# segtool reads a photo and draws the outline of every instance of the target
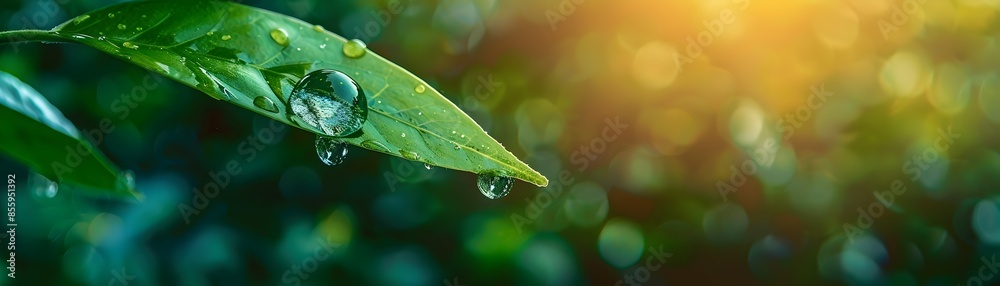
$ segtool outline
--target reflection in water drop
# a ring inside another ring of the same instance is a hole
[[[342,163],[347,156],[348,150],[347,144],[334,138],[318,135],[315,143],[317,155],[324,164],[332,166]]]
[[[482,194],[491,199],[498,199],[507,195],[512,187],[514,181],[512,178],[489,173],[478,174],[477,185]]]
[[[363,91],[352,78],[339,71],[326,69],[314,71],[308,74],[296,85],[291,94],[289,102],[292,113],[311,127],[318,129],[326,135],[336,137],[342,137],[359,131],[367,119],[368,110],[366,97]]]

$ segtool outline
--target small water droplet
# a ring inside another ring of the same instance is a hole
[[[278,108],[270,98],[263,96],[257,96],[254,100],[253,102],[256,107],[263,109],[269,112],[276,113],[278,112]]]
[[[406,134],[405,133],[401,133],[401,137],[405,138],[406,136]]]
[[[456,134],[457,132],[453,130],[452,132],[451,130],[451,134]]]
[[[118,24],[117,27],[120,30],[125,30],[127,28],[125,24]]]
[[[148,16],[146,15],[141,15],[142,18],[146,18]]]
[[[424,165],[425,169],[430,170],[432,169],[432,166],[430,164],[426,163],[424,163]]]
[[[380,100],[378,100],[377,103],[380,104],[383,102]]]
[[[212,36],[214,35],[214,31],[210,31],[205,34],[208,36]]]
[[[454,147],[455,150],[460,150],[461,148],[461,146],[457,144],[455,144]]]
[[[399,150],[398,151],[403,158],[408,160],[415,161],[419,160],[421,157],[416,153],[411,151]]]
[[[226,41],[231,39],[231,36],[229,35],[223,35],[221,38],[221,40]]]
[[[115,16],[115,14],[113,13],[108,13],[108,17],[110,18],[114,18]]]
[[[275,28],[270,31],[270,37],[278,44],[282,46],[288,46],[289,42],[288,34],[284,29],[280,28]]]
[[[136,30],[138,31],[142,31],[145,29],[142,27],[136,27]]]
[[[36,195],[40,197],[51,198],[55,196],[58,192],[59,184],[39,174],[32,174],[28,180],[30,184],[34,190]]]
[[[367,50],[366,45],[363,41],[356,39],[352,39],[344,44],[343,49],[343,54],[349,58],[359,58],[365,55]]]
[[[381,143],[371,140],[367,140],[361,143],[362,147],[375,151],[376,151],[389,154],[391,153],[387,147]]]
[[[332,166],[342,163],[347,156],[348,150],[348,144],[334,138],[320,135],[318,135],[315,143],[317,155],[322,162],[327,165]]]
[[[301,48],[296,48],[296,51],[301,51]]]
[[[498,199],[507,195],[512,187],[514,181],[512,178],[492,173],[484,173],[478,175],[477,181],[477,185],[482,194],[491,199]]]
[[[90,15],[82,15],[82,16],[75,18],[73,21],[74,24],[79,24],[86,20],[90,18]]]
[[[309,125],[323,132],[328,136],[341,137],[349,135],[360,130],[367,119],[368,108],[365,93],[352,78],[339,71],[326,69],[311,72],[301,79],[293,89],[289,101],[292,113]]]
[[[99,36],[97,39],[101,41],[103,41],[107,38],[104,36]]]
[[[326,49],[324,48],[328,45],[326,44],[321,44],[319,47],[322,49]]]
[[[422,112],[418,112],[418,115],[422,116]]]
[[[313,27],[314,31],[321,32],[325,31],[324,30],[324,28],[320,25],[314,25]]]
[[[133,192],[135,189],[135,179],[133,171],[126,170],[121,172],[118,177],[116,183],[116,187],[119,191],[128,192]]]
[[[421,94],[426,91],[426,86],[422,84],[420,84],[416,86],[414,90],[416,93]]]
[[[463,138],[467,137],[463,134],[459,137]]]
[[[137,50],[139,47],[136,45],[132,43],[128,42],[123,42],[123,46],[130,49]]]

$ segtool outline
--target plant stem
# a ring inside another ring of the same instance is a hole
[[[12,30],[10,31],[0,31],[0,45],[21,43],[46,41],[57,42],[65,42],[66,39],[46,30]]]

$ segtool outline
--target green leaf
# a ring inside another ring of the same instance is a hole
[[[219,100],[223,100],[299,128],[318,134],[323,132],[289,119],[288,97],[295,84],[307,73],[319,69],[334,69],[351,76],[367,94],[369,110],[367,121],[358,136],[344,139],[349,143],[367,149],[446,168],[480,173],[492,173],[516,178],[541,186],[547,185],[547,179],[516,158],[450,101],[413,74],[370,51],[359,58],[347,58],[342,51],[345,39],[324,29],[287,16],[234,3],[210,1],[193,1],[178,5],[176,1],[150,1],[120,4],[77,17],[49,31],[13,31],[0,34],[0,39],[15,40],[75,41],[95,48],[198,89]],[[256,97],[266,97],[279,106],[277,113],[253,105]],[[288,42],[283,45],[272,39],[271,33],[279,29],[288,34]],[[416,90],[423,85],[422,93]]]
[[[81,134],[68,119],[33,88],[7,73],[0,72],[0,122],[4,123],[0,131],[0,151],[25,164],[34,171],[52,180],[74,184],[95,191],[110,192],[115,195],[135,195],[131,182],[131,174],[124,173],[108,161],[104,155],[86,140],[82,139]]]

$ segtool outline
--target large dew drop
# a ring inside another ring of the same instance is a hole
[[[347,144],[341,141],[331,137],[321,136],[317,136],[316,143],[315,143],[317,155],[324,164],[331,166],[341,164],[347,156],[348,150]]]
[[[477,185],[482,194],[491,199],[498,199],[507,195],[512,187],[514,180],[513,178],[492,174],[485,173],[479,175],[477,179]]]
[[[291,112],[305,123],[321,131],[328,136],[343,137],[355,133],[361,129],[367,118],[368,109],[366,96],[363,91],[352,78],[339,71],[325,69],[315,71],[308,74],[294,87],[289,100]]]

